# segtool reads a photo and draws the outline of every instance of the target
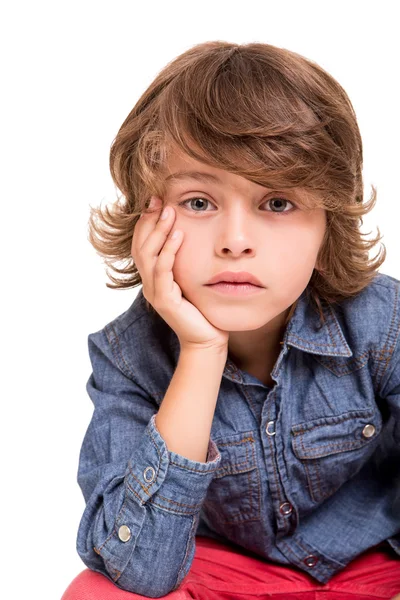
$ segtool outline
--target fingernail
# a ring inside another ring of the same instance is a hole
[[[167,207],[165,207],[162,213],[160,218],[161,220],[165,220],[168,216],[168,214],[169,212]]]

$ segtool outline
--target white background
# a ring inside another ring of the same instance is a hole
[[[378,187],[377,208],[365,218],[363,231],[375,233],[378,225],[389,255],[380,271],[400,279],[399,199],[399,41],[395,2],[270,2],[266,1],[136,2],[113,1],[21,2],[14,0],[0,13],[1,75],[1,211],[2,307],[1,448],[2,466],[1,489],[2,585],[9,581],[8,598],[59,599],[69,583],[84,567],[75,550],[76,533],[85,502],[75,480],[80,446],[93,410],[85,388],[90,371],[86,337],[128,308],[139,290],[114,291],[106,288],[105,265],[87,240],[88,207],[115,200],[115,192],[108,169],[109,147],[118,129],[136,101],[166,63],[196,43],[218,39],[237,43],[264,42],[291,49],[317,62],[344,86],[355,108],[364,144],[364,196],[369,199],[371,182]]]

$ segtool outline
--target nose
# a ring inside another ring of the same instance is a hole
[[[229,254],[233,256],[239,256],[242,254],[250,254],[254,253],[254,223],[249,211],[239,206],[234,206],[225,212],[224,218],[220,224],[220,229],[217,235],[216,244],[216,251],[224,255]]]

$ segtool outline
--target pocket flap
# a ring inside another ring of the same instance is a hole
[[[381,421],[372,409],[353,411],[336,416],[320,418],[309,422],[294,425],[291,430],[293,435],[292,442],[292,448],[298,459],[314,459],[335,454],[354,450],[362,447],[374,440],[380,432],[381,426]]]
[[[256,468],[255,440],[252,431],[245,433],[240,433],[231,435],[219,440],[214,440],[221,455],[221,460],[219,466],[215,471],[214,478],[222,477],[228,475],[233,475],[251,471]]]

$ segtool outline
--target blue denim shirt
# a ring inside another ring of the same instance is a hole
[[[305,289],[286,328],[281,351],[271,374],[274,384],[272,389],[234,364],[228,355],[223,374],[213,421],[206,462],[196,462],[169,450],[155,424],[155,417],[176,368],[180,349],[178,337],[160,316],[147,310],[141,287],[130,308],[87,339],[93,371],[86,388],[95,407],[81,450],[77,477],[86,502],[77,537],[77,552],[88,567],[104,574],[123,589],[157,599],[178,588],[189,571],[194,557],[196,534],[235,544],[265,559],[304,570],[323,584],[361,553],[387,539],[400,557],[400,280],[378,272],[373,282],[358,295],[324,310],[326,321],[321,327],[319,314],[308,304]]]

